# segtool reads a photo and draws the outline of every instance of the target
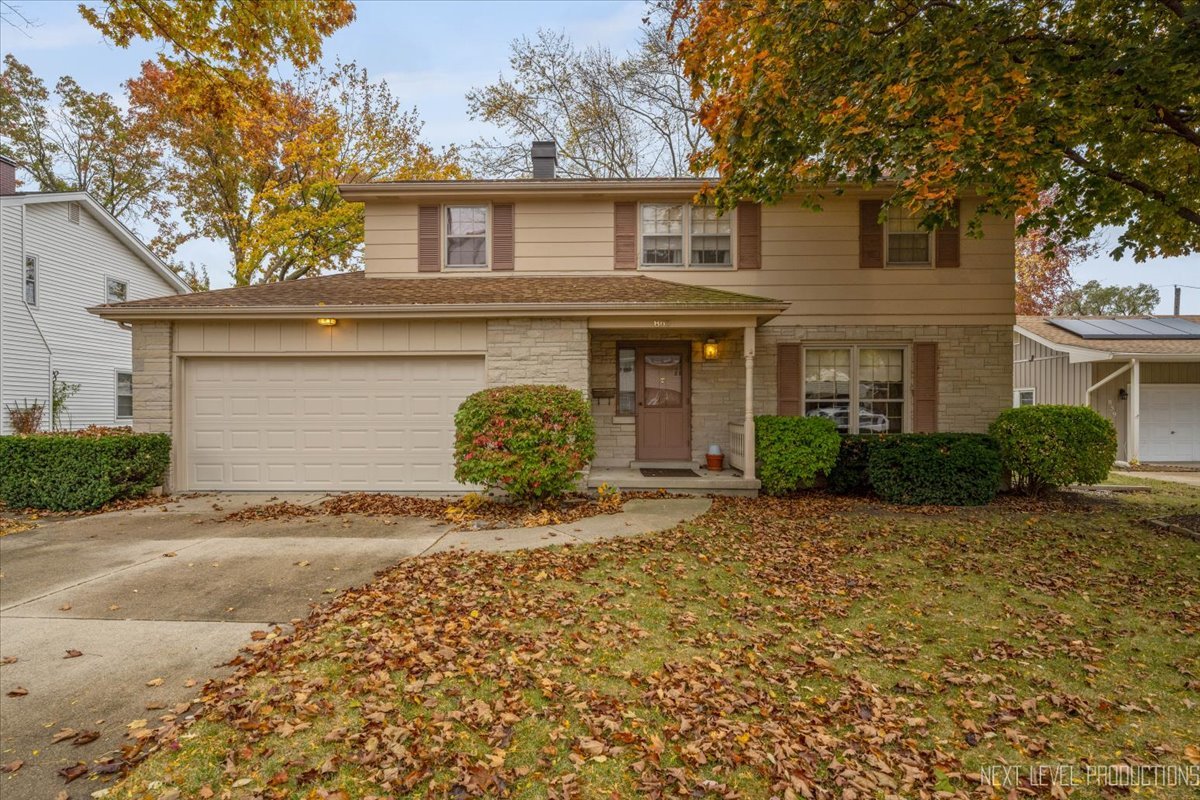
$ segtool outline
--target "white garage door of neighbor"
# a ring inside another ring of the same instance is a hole
[[[1140,409],[1141,425],[1140,460],[1145,462],[1200,461],[1200,385],[1194,384],[1165,385],[1142,385]]]
[[[465,396],[484,387],[483,357],[349,357],[188,359],[185,363],[183,483],[191,490],[449,490],[458,487],[453,476],[454,413]]]

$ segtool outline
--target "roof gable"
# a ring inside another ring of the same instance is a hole
[[[191,293],[191,288],[170,267],[151,251],[137,236],[86,192],[44,192],[40,193],[23,193],[0,197],[0,204],[11,206],[40,205],[75,202],[81,204],[97,221],[106,230],[125,246],[140,260],[155,273],[181,294]]]

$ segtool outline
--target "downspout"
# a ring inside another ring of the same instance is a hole
[[[1131,361],[1121,368],[1115,371],[1096,383],[1088,387],[1085,397],[1086,403],[1090,408],[1091,405],[1091,396],[1094,391],[1107,383],[1128,371],[1132,368],[1134,362]]]

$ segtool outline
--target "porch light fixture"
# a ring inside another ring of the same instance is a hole
[[[337,318],[327,318],[318,318],[316,321],[318,325],[326,327],[330,327],[337,324]]]
[[[706,361],[716,360],[719,356],[719,346],[717,340],[713,337],[710,336],[703,344],[703,359]]]

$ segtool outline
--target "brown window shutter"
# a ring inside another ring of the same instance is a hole
[[[860,268],[882,268],[884,256],[884,230],[879,218],[883,204],[881,200],[859,200],[859,244]]]
[[[514,267],[514,205],[510,204],[495,204],[492,208],[493,217],[492,234],[492,271],[512,271]]]
[[[937,229],[935,236],[935,268],[952,268],[960,266],[960,240],[961,220],[959,219],[960,203],[955,200],[954,207],[954,214],[958,224]]]
[[[737,269],[761,269],[761,207],[758,203],[744,202],[738,204],[736,221],[737,233]]]
[[[777,413],[781,416],[798,416],[802,415],[801,400],[801,347],[797,344],[779,344],[777,352]]]
[[[420,206],[418,210],[418,272],[439,272],[441,264],[440,219],[440,206]]]
[[[937,408],[938,402],[938,347],[936,343],[914,343],[913,348],[913,364],[912,368],[913,390],[913,431],[920,433],[932,433],[938,430]]]
[[[614,269],[637,269],[637,202],[614,202]]]

